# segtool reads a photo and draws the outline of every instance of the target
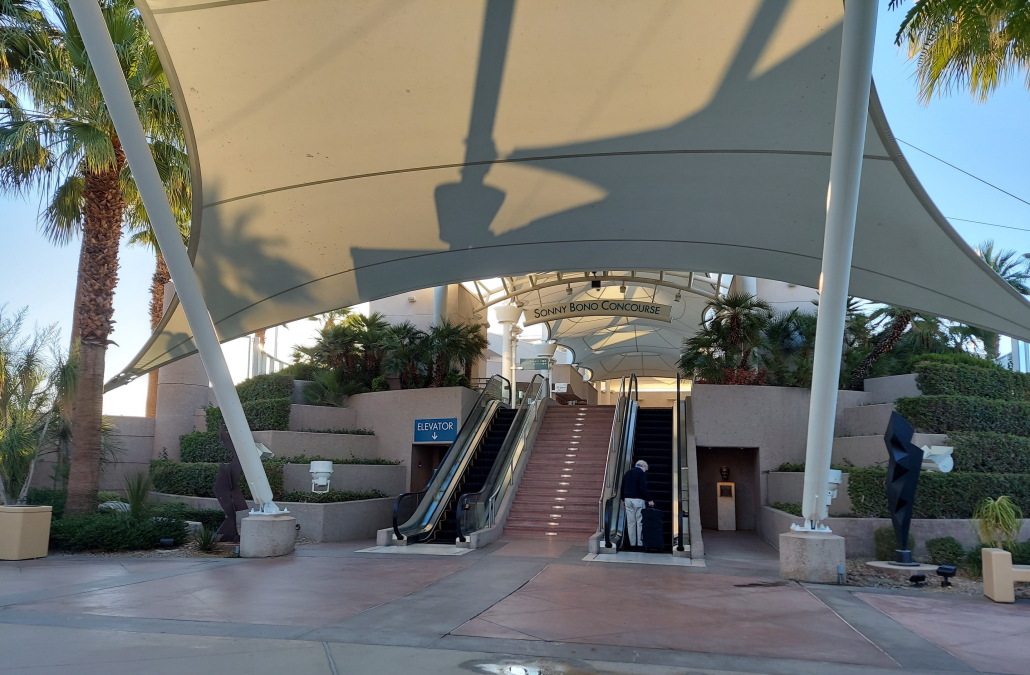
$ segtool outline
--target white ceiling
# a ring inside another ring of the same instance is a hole
[[[606,269],[709,270],[818,286],[841,35],[842,3],[831,0],[636,0],[632,2],[597,0],[420,0],[278,0],[274,1],[138,0],[176,96],[187,134],[195,183],[191,256],[219,335],[223,341],[319,312],[445,283],[546,271]],[[862,298],[901,305],[1030,340],[1030,305],[987,268],[951,228],[924,192],[894,141],[874,93],[866,142],[850,292]],[[175,302],[155,335],[111,387],[195,351],[185,318]],[[641,371],[668,367],[659,335],[631,338],[654,349],[654,358],[617,354],[603,366],[619,373],[638,357]]]

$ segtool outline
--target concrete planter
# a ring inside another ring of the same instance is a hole
[[[48,551],[49,535],[52,513],[52,506],[0,506],[0,560],[20,560],[46,557]]]
[[[318,542],[327,542],[374,539],[378,530],[392,526],[393,507],[396,496],[378,499],[323,504],[276,502],[280,508],[285,508],[300,526],[298,536]],[[180,502],[197,509],[220,509],[216,499],[151,492],[151,499],[160,502]],[[248,516],[248,512],[238,512],[237,517],[238,524],[242,527],[242,519]],[[248,506],[253,508],[254,502],[248,500]]]
[[[377,436],[365,435],[297,432],[293,431],[258,431],[253,433],[255,441],[263,443],[278,457],[288,458],[304,455],[309,457],[320,456],[332,460],[354,457],[367,458],[378,458],[380,454]]]
[[[390,496],[395,496],[406,490],[406,468],[400,465],[380,465],[338,464],[334,463],[330,484],[331,490],[352,491],[360,491],[376,489]],[[284,468],[284,492],[296,491],[311,492],[310,463],[302,464],[287,464]]]
[[[968,519],[912,519],[911,533],[917,542],[913,554],[917,560],[927,555],[925,544],[930,539],[948,536],[954,537],[965,547],[972,548],[980,542],[976,531],[977,521]],[[844,537],[847,557],[871,559],[875,557],[875,547],[873,541],[873,532],[878,528],[892,525],[889,518],[831,518],[824,521],[834,534]],[[803,519],[765,505],[761,511],[760,534],[775,547],[779,547],[779,534],[790,531],[791,523],[801,524]],[[1030,535],[1030,521],[1025,521],[1019,537],[1022,541]]]

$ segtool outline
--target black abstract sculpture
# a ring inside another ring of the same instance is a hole
[[[226,515],[225,519],[217,531],[221,542],[240,542],[240,537],[237,527],[236,512],[249,509],[240,487],[240,477],[242,473],[242,466],[232,441],[223,423],[219,428],[222,445],[230,451],[230,461],[220,465],[216,478],[213,491],[219,503]]]
[[[923,451],[912,443],[913,429],[906,419],[896,412],[892,412],[885,436],[885,441],[889,457],[886,490],[887,494],[888,508],[897,539],[894,564],[915,566],[911,552],[908,548],[909,534],[915,497],[923,458]]]

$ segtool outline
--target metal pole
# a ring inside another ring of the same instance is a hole
[[[826,518],[829,499],[828,483],[853,247],[867,121],[878,1],[874,0],[850,0],[845,7],[841,56],[829,181],[818,316],[806,453],[806,465],[802,511],[806,521],[800,529],[829,531],[820,522]]]
[[[96,0],[69,0],[71,8],[130,168],[164,257],[198,349],[221,409],[222,414],[255,500],[261,513],[276,513],[280,511],[272,500],[272,492],[225,360],[196,276],[182,242],[142,126],[135,109],[100,8]]]

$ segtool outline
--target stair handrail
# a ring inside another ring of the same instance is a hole
[[[677,371],[676,384],[676,396],[673,408],[672,486],[672,541],[673,551],[684,552],[683,537],[683,519],[681,477],[686,440],[685,416],[687,412],[685,401],[681,400],[681,376]]]
[[[617,549],[621,541],[621,533],[624,526],[624,516],[621,509],[622,478],[632,462],[637,410],[639,406],[637,379],[635,373],[620,382],[620,391],[616,406],[616,415],[611,436],[605,470],[605,481],[599,501],[599,532],[603,534],[606,548],[611,548],[613,540]]]
[[[467,416],[455,440],[450,446],[426,487],[420,492],[401,493],[394,502],[393,529],[397,540],[415,537],[421,539],[431,534],[442,515],[443,510],[453,494],[480,444],[488,431],[497,409],[505,404],[505,392],[511,389],[510,381],[496,374],[488,382]],[[412,513],[401,525],[405,507]]]
[[[527,448],[545,402],[550,397],[546,379],[541,375],[536,375],[529,385],[492,468],[480,490],[460,495],[457,505],[457,531],[459,541],[464,542],[471,533],[493,526],[496,522],[498,508],[513,487],[522,462],[528,457]]]

